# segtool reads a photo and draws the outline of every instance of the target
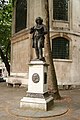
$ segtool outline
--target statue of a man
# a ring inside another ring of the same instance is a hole
[[[43,52],[42,48],[44,48],[44,39],[45,39],[44,35],[47,34],[47,30],[45,25],[43,23],[43,19],[41,17],[37,17],[35,21],[36,23],[37,24],[30,29],[30,34],[33,34],[32,37],[33,35],[32,40],[32,47],[35,48],[35,52],[36,52],[37,59],[42,60],[43,60]]]

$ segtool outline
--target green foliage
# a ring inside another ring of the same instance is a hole
[[[12,16],[12,5],[11,0],[0,0],[0,50],[1,48],[5,56],[10,57],[10,44],[11,30]]]

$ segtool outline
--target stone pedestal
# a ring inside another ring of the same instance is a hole
[[[46,111],[50,109],[51,109],[51,108],[53,105],[53,97],[48,94],[48,89],[47,80],[47,76],[48,64],[47,66],[46,62],[41,61],[37,60],[39,61],[31,61],[29,65],[29,78],[28,85],[28,89],[26,97],[23,97],[23,99],[21,99],[20,103],[20,107],[22,108],[37,109]]]

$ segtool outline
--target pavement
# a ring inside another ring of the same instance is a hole
[[[25,95],[26,97],[26,93],[27,89],[26,87],[20,87],[16,86],[14,89],[12,86],[7,86],[6,82],[0,82],[0,120],[80,120],[80,89],[78,88],[77,88],[70,90],[61,90],[59,91],[62,98],[63,98],[62,100],[58,100],[54,101],[54,105],[52,110],[51,111],[43,112],[45,111],[40,112],[42,111],[36,111],[35,113],[35,110],[21,110],[20,107],[20,101]]]

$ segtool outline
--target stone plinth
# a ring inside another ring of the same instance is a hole
[[[47,76],[48,64],[46,64],[46,62],[41,61],[37,60],[39,61],[31,61],[29,65],[29,78],[28,85],[28,89],[26,97],[23,97],[23,99],[21,99],[20,103],[20,107],[23,108],[37,109],[46,111],[50,109],[53,105],[53,97],[48,94],[48,89],[47,80]]]

